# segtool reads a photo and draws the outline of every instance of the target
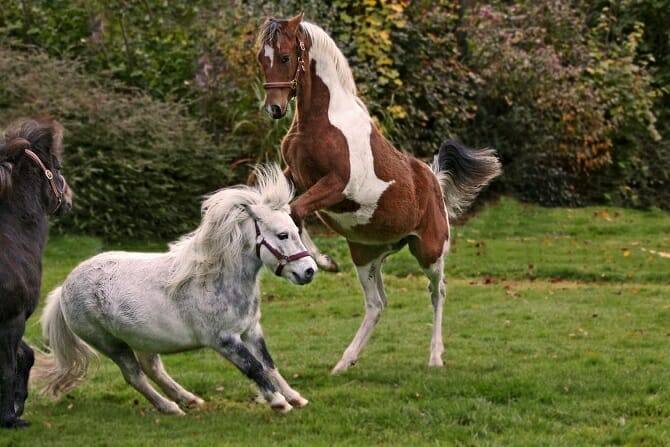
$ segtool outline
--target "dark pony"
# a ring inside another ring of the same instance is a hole
[[[48,233],[48,214],[63,215],[71,209],[72,194],[65,180],[60,173],[63,129],[59,123],[51,119],[22,119],[11,124],[0,139],[0,427],[24,427],[28,423],[20,419],[28,393],[27,389],[30,370],[34,362],[33,351],[23,339],[26,321],[36,308],[41,286],[41,260]]]

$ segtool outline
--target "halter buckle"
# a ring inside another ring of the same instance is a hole
[[[46,179],[52,180],[54,178],[53,174],[49,169],[45,170],[45,176],[48,178]]]

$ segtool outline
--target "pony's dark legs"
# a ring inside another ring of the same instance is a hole
[[[302,397],[299,393],[292,388],[279,372],[275,365],[273,360],[267,348],[260,323],[256,323],[255,327],[243,334],[242,341],[253,355],[260,361],[264,368],[268,370],[273,381],[280,391],[292,406],[299,408],[306,406],[309,402]]]
[[[31,367],[34,365],[35,358],[33,350],[23,339],[20,343],[17,355],[17,377],[15,397],[15,409],[16,415],[20,417],[23,414],[25,402],[28,396],[28,385]]]
[[[23,315],[15,317],[0,324],[0,426],[8,428],[17,428],[29,425],[17,416],[15,406],[17,378],[17,357],[19,347],[25,328],[25,319]]]
[[[283,395],[279,393],[268,368],[258,359],[254,355],[247,344],[237,334],[222,336],[217,347],[220,354],[236,366],[239,370],[256,383],[263,396],[273,409],[282,412],[289,412],[292,408]]]

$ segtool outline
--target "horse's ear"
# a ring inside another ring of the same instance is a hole
[[[13,138],[0,147],[0,196],[4,195],[11,190],[12,184],[12,174],[14,165],[18,159],[30,145],[28,141],[22,138]]]
[[[301,13],[289,19],[288,19],[286,27],[287,32],[291,35],[296,35],[296,34],[304,16],[304,12],[301,12]]]

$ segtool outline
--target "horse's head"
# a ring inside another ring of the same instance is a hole
[[[279,119],[285,115],[288,103],[296,94],[300,77],[305,73],[305,57],[306,53],[304,37],[300,37],[300,24],[303,18],[303,13],[289,19],[282,20],[271,17],[266,20],[259,33],[258,44],[259,48],[257,58],[263,72],[266,81],[264,85],[266,91],[265,110],[275,119]]]
[[[302,285],[311,282],[317,270],[316,264],[307,251],[301,239],[299,230],[290,216],[290,210],[287,206],[277,210],[264,204],[258,204],[245,207],[254,223],[256,254],[265,266],[277,275],[289,280],[294,283]]]
[[[41,119],[22,119],[11,124],[0,141],[0,197],[6,196],[20,187],[26,187],[28,192],[35,191],[35,197],[30,197],[31,200],[39,200],[46,212],[61,215],[65,214],[72,208],[72,192],[60,171],[63,151],[62,139],[63,135],[63,128],[57,121],[47,118]]]

